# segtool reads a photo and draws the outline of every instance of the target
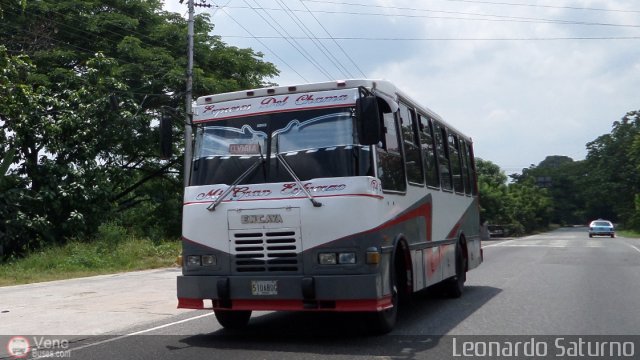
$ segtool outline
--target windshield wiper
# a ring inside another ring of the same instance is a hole
[[[305,188],[299,178],[293,170],[280,153],[276,153],[276,157],[278,160],[295,181],[299,187],[303,190],[315,208],[316,207],[320,207],[323,205],[317,201],[309,191],[309,190]]]
[[[215,211],[216,207],[233,191],[234,191],[238,184],[242,182],[246,178],[254,173],[257,168],[266,162],[260,150],[260,158],[254,163],[233,182],[214,202],[207,207],[207,210],[211,211]]]

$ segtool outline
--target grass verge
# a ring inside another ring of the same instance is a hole
[[[24,258],[0,264],[0,286],[5,286],[97,275],[157,268],[174,266],[181,249],[180,241],[153,241],[148,239],[126,238],[119,242],[108,241],[97,241],[89,243],[77,242],[71,242],[62,246],[50,247],[33,253]]]
[[[616,234],[619,236],[625,237],[628,238],[636,238],[640,239],[640,232],[636,232],[628,230],[616,230]]]

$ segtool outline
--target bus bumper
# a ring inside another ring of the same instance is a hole
[[[387,284],[383,284],[380,276],[376,274],[360,275],[285,276],[271,277],[239,276],[230,277],[220,276],[177,276],[178,308],[193,309],[214,309],[280,311],[381,311],[392,307],[390,292]],[[268,285],[266,290],[260,289],[264,284]]]

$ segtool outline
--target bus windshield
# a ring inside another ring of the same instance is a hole
[[[262,158],[266,159],[265,163],[240,184],[248,184],[291,181],[291,175],[277,162],[276,155],[281,154],[302,181],[318,178],[371,175],[371,159],[369,148],[356,144],[354,129],[353,108],[333,108],[325,109],[275,113],[214,121],[204,124],[197,129],[193,165],[192,185],[231,184],[245,171]]]

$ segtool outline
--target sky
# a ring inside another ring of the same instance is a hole
[[[284,85],[352,78],[388,79],[415,100],[435,112],[456,128],[473,138],[476,156],[497,164],[506,174],[519,173],[522,169],[538,164],[549,155],[560,155],[583,161],[587,153],[586,144],[611,131],[613,122],[619,120],[629,111],[640,110],[640,2],[636,0],[425,0],[194,0],[212,7],[196,7],[196,13],[208,13],[215,26],[214,32],[228,45],[252,49],[265,55],[262,60],[275,63],[281,74],[269,81]],[[187,1],[165,0],[165,9],[187,16]]]

